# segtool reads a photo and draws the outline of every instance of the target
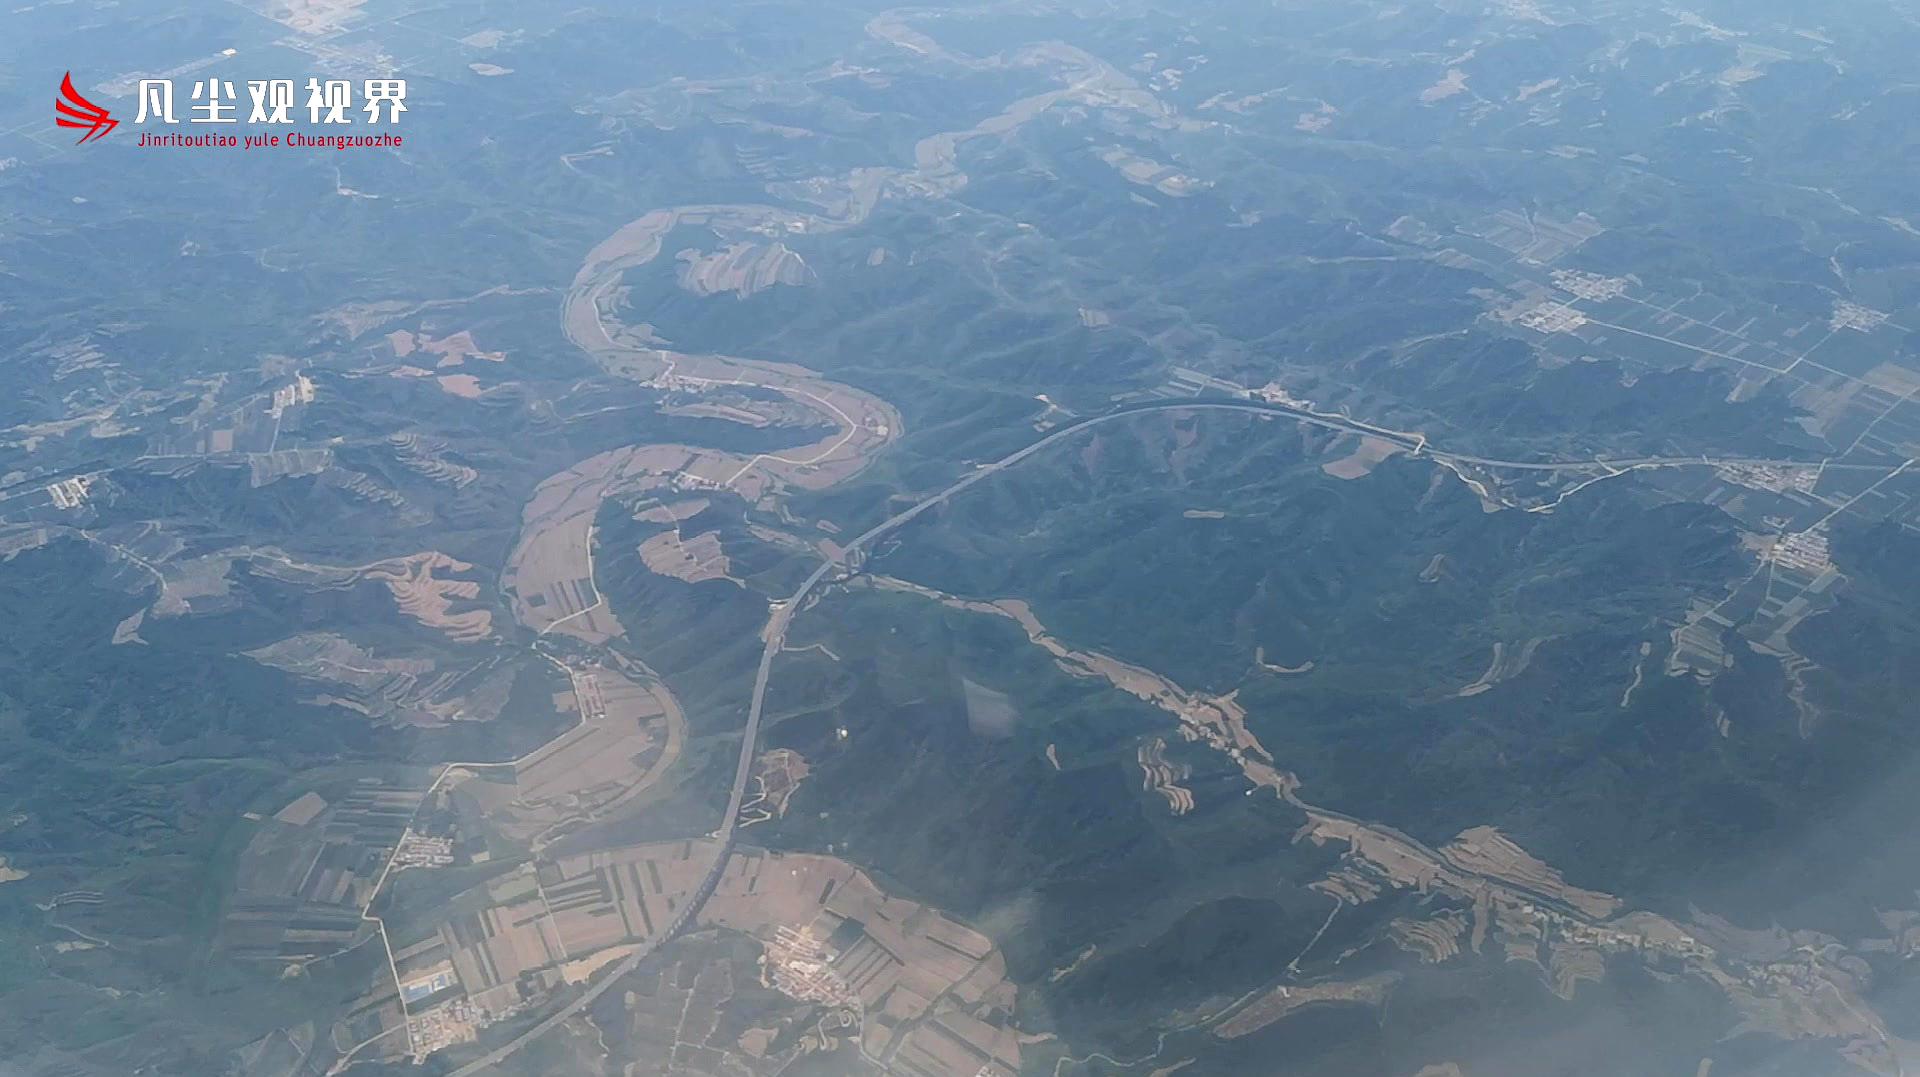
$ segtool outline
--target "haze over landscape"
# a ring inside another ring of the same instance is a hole
[[[239,0],[135,5],[79,0],[12,8],[0,57],[0,1076],[1422,1077],[1920,1074],[1920,252],[1912,185],[1920,14],[1902,0],[1257,2],[524,4],[487,0]],[[172,142],[146,87],[165,81],[182,116],[240,85],[235,144]],[[287,121],[246,120],[248,85],[292,82]],[[328,124],[310,77],[365,95],[369,115]]]

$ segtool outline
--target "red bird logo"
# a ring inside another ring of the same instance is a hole
[[[108,111],[94,104],[76,90],[69,71],[63,79],[55,106],[57,114],[56,123],[62,127],[86,130],[79,140],[79,145],[105,135],[117,127],[119,121],[112,118]]]

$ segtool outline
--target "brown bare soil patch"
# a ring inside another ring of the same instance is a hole
[[[1567,883],[1557,870],[1537,859],[1492,827],[1476,827],[1463,832],[1439,851],[1447,862],[1461,869],[1501,880],[1558,899],[1594,919],[1606,919],[1620,910],[1621,902],[1611,895],[1573,886]]]
[[[741,299],[777,285],[799,286],[811,283],[817,279],[800,255],[781,243],[763,244],[742,242],[711,253],[690,249],[680,251],[676,257],[681,263],[678,275],[679,286],[701,297],[731,291]]]
[[[729,564],[716,532],[706,532],[684,540],[676,530],[659,533],[640,544],[638,551],[645,566],[653,572],[692,583],[727,578]]]
[[[414,338],[412,345],[421,351],[439,357],[436,366],[444,368],[458,366],[469,359],[497,362],[505,362],[505,353],[480,350],[469,331],[463,330],[437,340],[421,335]]]
[[[1457,696],[1469,697],[1483,693],[1498,684],[1519,675],[1530,665],[1533,654],[1545,639],[1541,637],[1527,640],[1517,647],[1510,647],[1499,641],[1494,642],[1489,667],[1477,680],[1459,690]]]
[[[1177,816],[1190,812],[1195,805],[1192,792],[1179,784],[1191,776],[1191,768],[1184,764],[1174,764],[1165,759],[1166,743],[1164,738],[1155,737],[1140,746],[1137,752],[1137,762],[1143,772],[1142,787],[1144,791],[1156,793],[1165,799],[1172,813]]]
[[[791,799],[810,772],[810,767],[800,754],[790,749],[776,749],[760,755],[755,761],[754,794],[742,806],[742,827],[784,816]]]
[[[591,524],[603,499],[615,490],[664,485],[666,474],[679,470],[694,452],[681,446],[627,447],[593,456],[541,482],[523,510],[521,535],[508,560],[501,582],[519,622],[541,633],[562,626],[568,633],[593,642],[603,642],[624,631],[600,598],[592,580]]]
[[[453,612],[454,601],[473,601],[480,597],[481,585],[478,581],[447,578],[446,574],[470,572],[474,566],[434,550],[375,564],[367,570],[366,576],[384,582],[402,613],[461,642],[471,642],[488,638],[492,633],[492,611],[481,608]]]
[[[655,504],[636,513],[635,519],[643,522],[673,524],[693,518],[712,504],[708,498],[691,498],[667,503]]]
[[[1382,461],[1402,451],[1400,447],[1379,438],[1361,437],[1357,446],[1348,455],[1321,465],[1323,472],[1333,477],[1345,480],[1357,479],[1369,473]]]
[[[511,782],[462,780],[455,783],[456,792],[506,834],[518,840],[539,840],[550,832],[606,814],[649,788],[678,756],[684,740],[684,719],[676,702],[663,686],[638,682],[609,668],[570,669],[572,708],[580,712],[579,724],[513,763]]]
[[[453,395],[465,398],[478,398],[482,393],[481,385],[475,376],[463,374],[453,374],[451,375],[439,375],[436,379],[441,389]]]
[[[1215,1028],[1214,1035],[1228,1039],[1238,1038],[1256,1032],[1304,1007],[1318,1003],[1343,1003],[1379,1006],[1400,977],[1394,973],[1380,973],[1359,980],[1306,985],[1284,985],[1273,989]]]

